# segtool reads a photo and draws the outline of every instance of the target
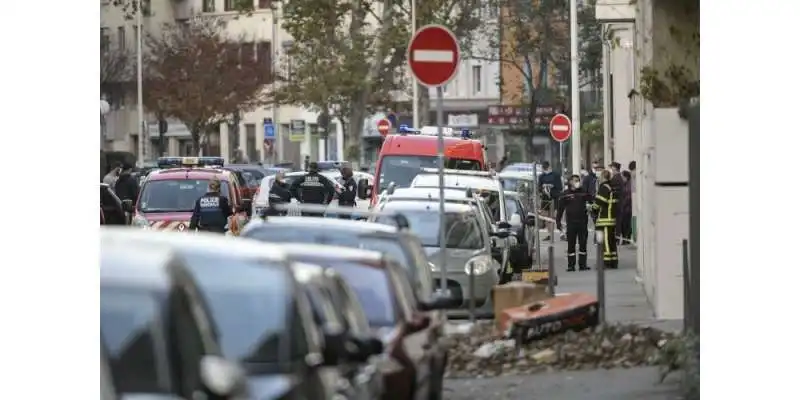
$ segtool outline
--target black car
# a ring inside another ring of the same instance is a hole
[[[381,400],[440,399],[442,395],[444,372],[439,360],[446,360],[447,348],[441,340],[441,328],[429,313],[457,306],[453,298],[435,297],[418,299],[411,285],[406,270],[391,257],[379,252],[331,246],[303,244],[285,244],[280,247],[295,261],[320,265],[338,272],[354,291],[365,313],[371,329],[383,340],[386,356],[380,364],[380,371],[383,376],[385,389]]]
[[[348,384],[340,386],[340,394],[349,399],[358,400],[371,400],[380,398],[383,392],[383,376],[379,373],[378,356],[383,353],[383,343],[372,334],[368,321],[356,296],[348,285],[334,270],[317,265],[302,263],[292,263],[292,270],[297,281],[301,284],[311,304],[314,320],[323,332],[325,337],[324,358],[334,359],[340,355],[348,355],[338,363],[340,372],[346,379]]]
[[[222,358],[217,335],[213,328],[209,311],[183,261],[177,253],[168,248],[129,242],[129,233],[136,230],[105,228],[101,231],[100,305],[101,365],[105,354],[112,382],[106,385],[107,393],[111,386],[118,397],[136,395],[191,399],[201,395],[209,399],[234,399],[247,398],[247,390],[244,373],[236,364]]]
[[[212,323],[220,339],[221,352],[226,358],[239,361],[245,371],[250,392],[255,399],[332,399],[339,393],[343,377],[340,372],[341,360],[347,358],[347,354],[335,354],[336,358],[326,357],[326,336],[314,321],[312,308],[302,288],[294,278],[285,254],[276,246],[210,234],[197,234],[189,235],[172,232],[137,231],[128,238],[130,242],[144,242],[155,246],[166,246],[180,255],[193,279],[197,282],[199,296],[203,298],[210,311]]]

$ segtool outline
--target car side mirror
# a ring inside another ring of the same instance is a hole
[[[369,190],[369,184],[367,179],[360,179],[357,184],[358,188],[357,196],[361,199],[363,200],[368,198],[369,196],[368,192]]]
[[[534,214],[532,213],[528,213],[527,217],[526,215],[525,224],[528,226],[535,226],[536,222],[536,218]]]
[[[491,236],[498,238],[504,239],[509,237],[513,235],[513,232],[512,232],[506,228],[504,229],[500,229],[496,230],[493,232],[491,232]]]
[[[245,375],[242,369],[237,365],[219,356],[207,355],[200,360],[200,377],[205,387],[215,395],[227,397],[236,393],[239,386],[243,384],[245,379]]]
[[[344,345],[347,356],[347,360],[356,363],[364,363],[368,361],[370,357],[382,354],[384,350],[383,342],[379,339],[374,337],[358,337],[350,336]]]
[[[509,222],[505,221],[499,221],[496,225],[498,229],[503,230],[510,229],[512,226]]]
[[[133,212],[133,201],[130,199],[124,199],[126,200],[122,200],[122,207],[123,211],[128,212]]]

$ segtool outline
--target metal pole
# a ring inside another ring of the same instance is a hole
[[[535,241],[534,245],[536,256],[537,266],[540,271],[542,264],[541,260],[540,231],[539,206],[538,183],[538,176],[536,171],[537,163],[533,161],[533,186],[532,190],[533,192],[533,205],[532,210],[534,214],[535,225],[534,234]]]
[[[565,168],[564,163],[564,142],[559,142],[559,167],[561,171],[561,174],[563,177]],[[574,173],[576,172],[571,172]]]
[[[436,88],[437,96],[437,132],[439,171],[438,170],[439,190],[439,213],[440,217],[439,238],[440,244],[439,265],[441,276],[441,289],[443,294],[447,293],[446,241],[445,191],[444,190],[444,166],[445,164],[443,127],[443,91],[441,85]],[[418,83],[414,81],[415,85]]]
[[[419,93],[419,86],[418,82],[414,79],[412,79],[413,84],[412,89],[412,121],[414,128],[419,128]],[[411,0],[411,32],[412,38],[416,30],[416,0]]]
[[[284,161],[284,150],[282,132],[282,126],[280,120],[280,111],[278,105],[274,104],[272,106],[272,115],[275,132],[275,136],[273,150],[273,158],[272,163],[280,162]],[[283,42],[278,40],[279,32],[279,16],[278,9],[279,5],[277,3],[273,3],[272,14],[272,51],[273,55],[272,59],[273,69],[273,74],[281,53],[280,54],[278,44],[283,48]],[[277,160],[275,160],[275,154],[277,154]]]
[[[604,263],[602,256],[603,252],[603,240],[604,240],[602,231],[596,230],[595,236],[596,248],[596,259],[597,281],[598,318],[600,324],[605,324],[605,286]]]
[[[603,103],[603,159],[605,164],[611,161],[611,126],[613,107],[611,103],[611,90],[613,90],[610,84],[610,42],[603,39],[602,62]],[[605,37],[608,28],[603,29],[603,36]]]
[[[469,318],[470,322],[475,323],[475,308],[476,306],[474,292],[475,284],[474,263],[470,262],[469,290],[470,295],[469,298]]]
[[[581,125],[580,116],[579,81],[578,38],[578,23],[577,0],[570,0],[570,30],[571,44],[570,48],[571,68],[571,97],[572,147],[572,171],[580,171],[581,149]]]
[[[555,290],[554,286],[557,279],[556,274],[554,263],[555,226],[555,223],[551,223],[549,228],[550,238],[550,242],[548,246],[548,285],[549,293],[553,296],[555,296]],[[555,219],[554,206],[554,201],[551,199],[549,208],[551,217]]]
[[[682,239],[682,255],[683,289],[684,293],[683,298],[684,303],[683,308],[684,315],[683,320],[683,332],[687,333],[694,328],[689,326],[692,319],[691,312],[692,314],[692,304],[691,291],[692,283],[691,281],[692,277],[690,273],[689,260],[688,239]]]
[[[146,150],[144,132],[143,89],[143,55],[142,42],[143,32],[142,0],[137,0],[137,13],[136,15],[137,27],[137,98],[138,142],[138,160],[141,166],[145,160]]]

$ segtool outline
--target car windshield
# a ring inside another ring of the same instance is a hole
[[[207,193],[209,180],[205,179],[172,179],[168,180],[152,180],[145,183],[137,206],[139,211],[144,212],[191,212],[194,208],[196,200]],[[221,188],[220,192],[223,197],[228,197],[229,190],[227,181],[221,181]]]
[[[484,247],[483,236],[476,216],[473,211],[460,213],[448,212],[445,215],[446,247],[456,249],[480,249]],[[429,247],[439,246],[439,229],[440,219],[437,208],[429,210],[392,210],[392,203],[387,203],[383,211],[394,211],[405,216],[409,223],[411,231],[417,235],[424,246]],[[393,224],[393,217],[380,216],[377,221],[388,224]]]
[[[123,393],[168,393],[170,384],[164,348],[166,341],[163,310],[166,295],[146,288],[137,288],[103,285],[101,289],[100,310],[101,336],[106,349],[116,388]]]
[[[352,288],[355,292],[358,299],[364,309],[366,316],[371,327],[387,327],[394,326],[396,322],[394,303],[394,294],[391,289],[387,272],[383,269],[347,261],[332,261],[327,264],[339,273]]]
[[[400,243],[399,239],[386,238],[355,234],[348,231],[338,231],[330,229],[321,229],[317,226],[311,227],[289,227],[277,228],[268,224],[259,229],[255,229],[246,233],[246,237],[268,242],[279,243],[311,243],[363,249],[377,251],[388,255],[405,267],[409,268],[412,264]]]
[[[435,156],[429,156],[400,155],[396,156],[383,156],[381,160],[379,180],[379,192],[385,190],[392,181],[398,188],[408,187],[419,172],[421,168],[433,168],[438,167],[438,158]],[[480,170],[480,163],[476,160],[445,158],[445,168],[451,169],[472,170]]]
[[[287,273],[279,266],[260,260],[218,256],[205,254],[189,254],[185,256],[188,266],[199,286],[215,321],[223,354],[227,358],[245,363],[276,363],[280,361],[287,330],[287,312],[290,301]]]

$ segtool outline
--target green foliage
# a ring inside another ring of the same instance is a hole
[[[111,5],[118,8],[122,12],[123,16],[126,20],[131,20],[135,19],[138,9],[139,0],[111,0]],[[141,0],[142,8],[142,15],[145,17],[152,15],[151,6],[151,0]]]
[[[690,332],[666,342],[660,347],[656,362],[659,366],[660,372],[660,381],[663,382],[668,376],[674,372],[678,372],[683,373],[683,382],[684,398],[690,400],[699,399],[700,381],[700,342],[699,337]]]
[[[588,142],[593,142],[598,140],[602,141],[603,135],[603,126],[602,119],[597,118],[593,118],[583,123],[581,127],[581,138]]]
[[[284,50],[282,69],[287,77],[276,96],[281,103],[300,105],[313,109],[333,108],[335,117],[345,120],[350,128],[349,137],[353,140],[361,131],[365,111],[390,106],[392,96],[410,85],[405,73],[406,49],[410,35],[410,0],[385,0],[378,2],[335,0],[291,0],[284,3],[281,21],[282,27],[293,40]],[[417,0],[417,24],[440,23],[453,29],[457,36],[465,39],[461,46],[470,47],[469,33],[478,26],[480,20],[471,12],[479,4],[479,0]]]
[[[595,18],[595,12],[596,0],[589,0],[580,7],[578,11],[578,17],[579,59],[579,69],[582,73],[586,73],[590,74],[602,68],[602,52],[603,48],[602,39],[602,26]]]

